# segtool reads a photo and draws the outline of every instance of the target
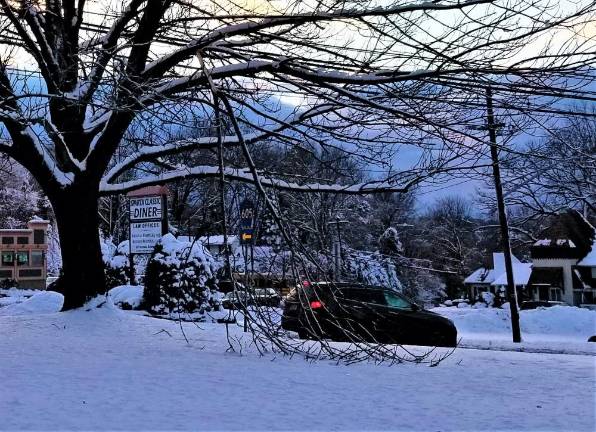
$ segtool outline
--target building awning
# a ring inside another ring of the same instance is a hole
[[[534,267],[528,282],[528,286],[550,286],[562,288],[563,286],[563,268],[538,268]]]

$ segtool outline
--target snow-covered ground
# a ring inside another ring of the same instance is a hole
[[[117,310],[108,303],[102,307],[61,313],[48,313],[8,314],[5,307],[0,317],[0,414],[0,429],[55,430],[83,429],[106,430],[184,429],[189,430],[381,430],[590,430],[595,429],[595,357],[586,355],[562,355],[458,349],[438,367],[415,365],[377,366],[370,364],[346,366],[323,361],[313,362],[271,354],[261,358],[249,345],[241,353],[226,353],[225,326],[218,324],[183,324],[190,343],[186,344],[178,323],[146,317],[134,312]],[[234,326],[235,336],[242,336],[241,329]]]
[[[470,347],[482,349],[501,349],[530,351],[596,354],[596,344],[587,342],[588,338],[596,334],[596,311],[582,308],[563,306],[520,311],[520,322],[523,340],[522,344],[512,344],[511,337],[510,313],[508,309],[490,308],[483,308],[479,309],[471,308],[439,307],[431,310],[452,320],[457,327],[461,347]]]

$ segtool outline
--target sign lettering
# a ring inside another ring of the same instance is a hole
[[[255,226],[256,219],[255,210],[255,206],[253,202],[249,199],[245,199],[240,205],[240,216],[239,231],[241,243],[245,244],[253,242],[253,238]]]
[[[130,252],[140,254],[151,254],[157,242],[161,239],[162,233],[161,221],[151,221],[149,222],[132,222],[130,225]]]
[[[159,195],[154,197],[132,198],[130,200],[130,221],[140,221],[162,219],[162,199]]]

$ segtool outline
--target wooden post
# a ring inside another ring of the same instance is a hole
[[[504,254],[507,279],[507,295],[510,306],[512,333],[513,342],[517,343],[521,342],[521,332],[520,328],[517,295],[513,272],[510,242],[508,224],[501,179],[497,142],[496,126],[493,109],[492,90],[489,86],[486,91],[487,113],[487,121],[490,143],[490,148],[495,189],[497,202],[501,236],[502,249]]]

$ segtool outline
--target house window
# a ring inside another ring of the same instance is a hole
[[[11,237],[2,237],[2,244],[7,245],[14,244],[14,237],[10,236]]]
[[[42,267],[44,263],[44,253],[41,251],[32,251],[31,254],[31,266],[38,267]]]
[[[24,270],[19,270],[19,277],[41,277],[42,275],[42,270],[40,269],[22,269]]]
[[[34,239],[34,244],[45,244],[45,231],[40,229],[36,229],[33,233]]]
[[[1,254],[1,265],[4,266],[13,266],[14,264],[14,252],[12,251],[3,251]]]
[[[550,288],[550,300],[553,301],[560,301],[562,300],[561,289],[557,288]]]
[[[20,266],[27,266],[29,263],[29,252],[27,251],[19,251],[16,253],[16,257],[17,265]]]
[[[595,297],[596,291],[584,291],[583,294],[583,298],[582,303],[587,304],[595,304],[596,302],[596,295]]]
[[[17,244],[22,245],[30,244],[29,243],[29,237],[22,236],[18,236],[20,237],[17,237]]]

